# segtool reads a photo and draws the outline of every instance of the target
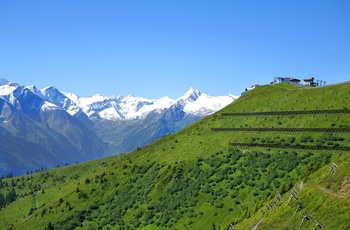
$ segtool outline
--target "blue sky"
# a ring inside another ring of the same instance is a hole
[[[26,85],[35,85],[40,88],[52,85],[63,91],[73,92],[81,96],[88,96],[98,93],[106,96],[131,94],[149,98],[157,98],[166,95],[176,99],[193,86],[212,96],[231,94],[238,95],[246,88],[255,83],[266,84],[270,82],[277,76],[290,76],[302,79],[310,75],[318,79],[324,80],[329,84],[350,80],[350,2],[330,0],[282,1],[252,1],[248,0],[240,1],[172,0],[166,1],[108,0],[56,0],[44,1],[32,0],[0,0],[0,77]]]

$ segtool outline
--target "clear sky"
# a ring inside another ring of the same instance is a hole
[[[98,93],[106,96],[131,94],[148,98],[158,98],[166,95],[176,99],[193,86],[210,95],[216,96],[229,94],[238,95],[246,88],[255,83],[266,84],[270,82],[277,76],[290,76],[302,79],[310,75],[329,84],[350,80],[350,1],[327,0],[307,0],[299,1],[269,0],[263,1],[237,0],[138,0],[0,0],[0,77],[25,85],[35,85],[40,88],[52,85],[63,91],[73,92],[81,96],[88,96]]]

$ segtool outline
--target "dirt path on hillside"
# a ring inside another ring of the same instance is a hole
[[[257,224],[253,226],[250,230],[257,230],[257,229],[259,225],[263,220],[262,218]]]
[[[345,197],[340,195],[334,194],[334,193],[330,191],[325,188],[321,187],[318,187],[321,191],[329,195],[344,199],[345,198],[347,197]]]
[[[345,177],[343,181],[340,189],[339,192],[342,196],[344,196],[348,198],[350,198],[350,177]]]
[[[21,225],[29,220],[33,217],[33,214],[29,216],[22,221],[18,224],[17,225],[15,228],[16,229],[18,229],[20,225]]]

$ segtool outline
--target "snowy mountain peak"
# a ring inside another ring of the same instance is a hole
[[[31,85],[33,86],[27,86],[23,89],[28,89],[29,90],[35,94],[39,95],[40,97],[41,92],[39,91],[35,85]]]
[[[177,99],[172,99],[166,96],[156,99],[149,99],[135,96],[130,94],[126,96],[115,95],[111,97],[107,97],[100,94],[95,94],[90,97],[80,97],[72,93],[61,92],[56,88],[51,86],[38,90],[35,85],[31,86],[23,86],[13,83],[8,83],[6,79],[1,79],[1,83],[5,85],[0,85],[0,96],[8,95],[13,93],[11,101],[15,101],[22,93],[32,92],[48,103],[44,107],[45,109],[54,108],[53,104],[65,110],[72,116],[79,115],[83,113],[92,120],[98,119],[107,120],[127,120],[142,119],[152,112],[160,113],[172,107],[179,109],[189,115],[201,116],[205,116],[215,112],[234,101],[237,97],[229,95],[218,97],[211,97],[192,86],[184,95]]]
[[[57,90],[57,88],[53,86],[50,86],[46,87],[40,90],[43,92],[55,90]]]
[[[48,98],[53,98],[51,99],[55,98],[59,96],[61,97],[65,97],[66,96],[62,93],[56,88],[52,86],[50,86],[45,88],[44,88],[40,90],[42,94]]]
[[[68,98],[75,102],[77,102],[78,101],[80,97],[77,95],[73,93],[63,92],[61,93],[63,94]]]
[[[197,100],[202,93],[202,92],[195,88],[196,87],[191,87],[180,99],[191,101],[193,101]]]
[[[10,83],[9,82],[7,79],[1,78],[0,79],[0,86],[6,85]]]
[[[110,97],[103,96],[100,94],[94,94],[93,96],[85,98],[80,98],[81,101],[84,101],[84,103],[92,103],[101,102],[107,100],[111,99],[110,98]]]
[[[14,90],[18,88],[20,85],[16,83],[10,83],[10,82],[7,84],[5,84],[1,85],[0,83],[0,96],[3,96],[11,94]]]
[[[82,111],[91,119],[120,120],[144,119],[149,113],[154,112],[160,113],[163,111],[172,107],[182,110],[189,115],[202,116],[208,115],[217,111],[235,100],[236,98],[230,95],[218,97],[211,97],[203,93],[194,87],[192,87],[182,96],[177,101],[166,96],[156,99],[149,99],[135,96],[130,94],[124,97],[118,95],[111,97],[106,97],[99,94],[96,94],[90,97],[80,97],[74,94],[64,93],[64,95],[72,101],[71,106],[64,108],[73,116],[78,110]]]
[[[43,97],[43,99],[52,103],[59,106],[63,106],[66,99],[66,96],[63,94],[56,88],[52,86],[50,86],[40,90],[40,91]]]

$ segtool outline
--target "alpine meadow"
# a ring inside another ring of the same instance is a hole
[[[0,178],[0,229],[202,229],[221,230],[231,229],[350,229],[350,82],[320,87],[310,87],[288,84],[263,85],[249,91],[221,110],[200,120],[173,134],[166,135],[159,139],[134,151],[87,162],[68,165],[17,177]]]

